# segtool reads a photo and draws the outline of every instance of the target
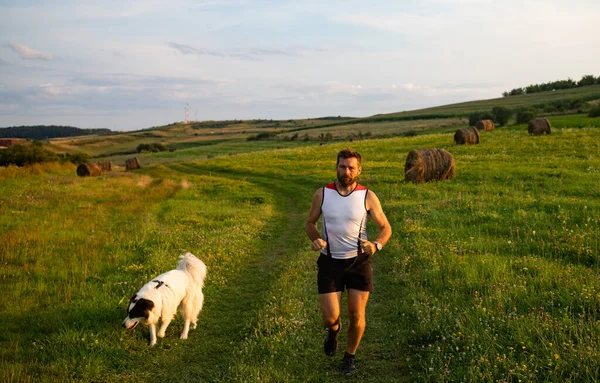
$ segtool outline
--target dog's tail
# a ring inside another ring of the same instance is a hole
[[[180,256],[180,261],[178,262],[177,269],[179,270],[186,271],[195,281],[197,285],[201,288],[203,287],[207,271],[206,265],[198,258],[191,253],[187,252]]]

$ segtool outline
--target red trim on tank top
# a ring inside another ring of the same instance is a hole
[[[340,193],[340,196],[346,197],[356,191],[368,190],[366,187],[360,184],[356,184],[358,185],[348,195],[341,195]],[[337,189],[334,181],[333,183],[327,184],[325,187],[326,189],[335,190],[337,191]],[[338,193],[339,195],[339,190]]]

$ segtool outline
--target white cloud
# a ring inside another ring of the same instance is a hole
[[[52,55],[40,52],[29,47],[24,45],[10,42],[8,45],[12,50],[19,54],[20,58],[31,60],[51,60],[53,59]]]
[[[62,94],[68,93],[62,88],[49,83],[45,83],[47,84],[40,84],[39,86],[41,89],[43,94],[49,96],[58,96]]]
[[[343,83],[335,81],[330,81],[325,84],[326,89],[325,91],[327,94],[342,93],[353,95],[357,95],[363,89],[361,85],[355,85]]]
[[[418,90],[422,89],[422,87],[418,85],[415,85],[411,83],[408,83],[404,84],[396,84],[392,85],[392,88],[396,89],[397,88],[406,90],[411,91]]]

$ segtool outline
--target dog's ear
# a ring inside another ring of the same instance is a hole
[[[147,299],[141,298],[134,304],[129,311],[129,318],[139,318],[144,317],[148,318],[149,314],[155,306],[153,302]]]
[[[140,301],[144,301],[145,306],[146,310],[151,311],[154,307],[154,302],[150,300],[145,299],[141,299]]]
[[[155,306],[153,301],[142,298],[138,302],[138,303],[143,309],[144,313],[143,317],[148,318],[151,311],[153,310],[154,306]]]

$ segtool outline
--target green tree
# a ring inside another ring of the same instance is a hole
[[[37,163],[58,161],[59,157],[57,154],[45,149],[40,141],[33,141],[32,143],[26,144],[21,144],[13,145],[6,149],[0,151],[0,166],[16,165],[21,166],[31,165]]]
[[[481,120],[485,120],[490,119],[488,120],[493,120],[493,116],[491,112],[487,111],[477,111],[479,112],[474,112],[469,115],[469,124],[470,126],[474,126],[477,122]]]
[[[529,108],[523,107],[521,107],[517,109],[516,114],[516,124],[525,124],[534,119],[535,119],[536,115],[536,114],[535,110]]]
[[[503,126],[507,124],[509,120],[512,115],[513,114],[511,110],[505,107],[497,106],[493,107],[491,112],[493,117],[493,121],[499,125],[499,126]]]
[[[592,107],[588,114],[588,117],[600,117],[600,105],[595,105],[597,106]]]
[[[597,83],[598,79],[597,79],[592,75],[584,75],[580,81],[576,84],[579,86],[593,85],[593,84]]]

